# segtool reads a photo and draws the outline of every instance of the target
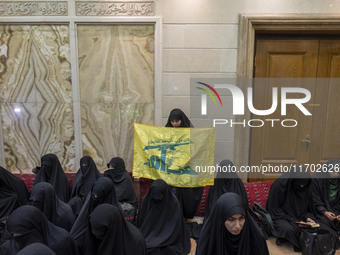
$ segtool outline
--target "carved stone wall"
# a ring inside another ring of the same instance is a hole
[[[150,16],[154,15],[154,1],[67,1],[0,1],[0,16],[65,16],[72,15],[81,16]],[[71,13],[68,9],[75,10],[75,13]],[[70,5],[74,5],[72,9]]]
[[[76,15],[79,16],[138,16],[153,15],[153,2],[149,1],[145,2],[119,2],[115,1],[105,2],[94,2],[96,1],[85,2],[78,1],[76,4]]]
[[[3,16],[67,16],[68,14],[67,9],[68,11],[67,1],[41,1],[37,2],[31,1],[13,1],[9,2],[1,1],[0,4],[0,15]]]
[[[155,25],[149,17],[142,18],[138,17],[130,20],[149,20],[140,25],[136,22],[126,22],[124,18],[118,18],[121,22],[103,22],[101,16],[146,16],[153,15],[153,1],[0,1],[0,165],[12,172],[28,173],[36,166],[40,165],[40,157],[47,153],[53,153],[57,155],[65,171],[73,171],[78,170],[80,156],[91,155],[97,164],[99,170],[103,171],[112,157],[120,156],[125,160],[127,169],[131,170],[133,155],[133,123],[137,122],[152,125],[155,121]],[[86,25],[77,22],[86,18]]]

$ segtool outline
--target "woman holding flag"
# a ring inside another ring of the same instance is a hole
[[[191,188],[182,188],[177,187],[172,189],[178,199],[180,203],[183,213],[184,218],[188,219],[192,219],[196,212],[198,206],[201,200],[204,188],[205,187]],[[193,127],[192,123],[186,115],[181,109],[175,108],[170,112],[167,123],[166,122],[166,127],[175,127],[188,128]]]

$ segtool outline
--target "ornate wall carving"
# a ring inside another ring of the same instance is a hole
[[[58,2],[60,1],[41,1],[37,2],[29,1],[14,1],[8,2],[2,1],[0,4],[0,16],[67,16],[68,14],[67,1]]]
[[[90,2],[76,1],[76,15],[79,16],[149,16],[153,15],[153,1],[139,2],[120,2],[116,1],[108,2],[93,2],[95,1]]]

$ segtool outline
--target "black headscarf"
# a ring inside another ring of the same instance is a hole
[[[248,205],[248,201],[247,194],[246,190],[242,181],[239,177],[236,172],[226,171],[221,170],[217,174],[214,180],[214,186],[210,187],[208,196],[207,205],[204,218],[207,219],[216,202],[223,193],[232,192],[240,195],[246,205]],[[228,166],[231,168],[234,164],[229,160],[222,160],[219,165],[222,169],[226,170]]]
[[[148,193],[142,201],[137,220],[137,226],[141,231],[145,239],[148,252],[148,254],[163,255],[187,255],[190,250],[190,243],[188,230],[185,225],[180,206],[177,199],[172,193],[168,185],[164,180],[158,179],[153,182]]]
[[[115,189],[113,183],[109,178],[105,177],[100,177],[94,184],[91,191],[88,195],[84,204],[70,232],[71,236],[75,240],[77,247],[81,253],[82,249],[84,246],[84,241],[87,228],[88,220],[89,216],[98,205],[105,203],[113,205],[117,207],[117,208],[121,208],[116,196]]]
[[[297,248],[300,248],[300,240],[301,230],[296,223],[298,221],[306,221],[307,218],[314,218],[312,207],[312,199],[310,195],[309,188],[311,181],[309,172],[304,168],[300,166],[293,166],[289,172],[283,174],[273,182],[270,189],[266,205],[267,210],[271,216],[274,224],[273,235],[278,238],[282,238],[287,240]],[[303,188],[299,186],[303,184]]]
[[[70,201],[67,202],[71,207],[75,215],[78,216],[87,196],[91,190],[92,187],[95,182],[101,175],[97,168],[95,163],[91,156],[83,156],[80,161],[80,168],[76,174],[73,181],[71,197]]]
[[[26,204],[28,200],[29,194],[26,186],[22,179],[14,175],[2,167],[0,165],[0,219],[1,219],[11,214],[12,211],[18,207]]]
[[[321,215],[326,211],[332,212],[336,215],[340,214],[340,177],[331,177],[329,171],[336,173],[335,167],[337,167],[337,172],[339,172],[340,164],[340,159],[329,159],[323,167],[322,172],[314,174],[312,180],[311,190],[313,197],[313,202],[317,212]],[[338,189],[337,195],[334,201],[330,201],[330,181],[333,180],[337,183]]]
[[[171,121],[174,120],[181,120],[181,126],[179,127],[193,127],[192,123],[191,122],[184,112],[180,109],[176,108],[170,112],[167,123],[166,122],[166,127],[172,127]]]
[[[92,187],[95,182],[101,175],[97,168],[97,167],[92,157],[88,156],[83,156],[80,160],[80,168],[76,174],[73,181],[72,188],[71,198],[78,196],[85,200]]]
[[[31,191],[31,194],[29,200],[29,204],[33,205],[42,211],[50,222],[54,223],[55,225],[70,231],[71,227],[72,227],[75,220],[75,217],[71,208],[69,205],[60,200],[56,194],[54,187],[49,183],[45,182],[41,182],[34,185]]]
[[[300,166],[293,166],[290,171],[281,175],[278,179],[273,182],[270,189],[266,205],[267,209],[271,215],[273,220],[280,219],[284,218],[295,223],[295,222],[300,220],[305,221],[311,205],[310,202],[309,187],[311,183],[310,173],[304,168]],[[302,189],[299,185],[304,185]]]
[[[32,243],[21,250],[16,254],[19,255],[56,255],[49,247],[42,243]]]
[[[65,174],[62,168],[58,158],[55,154],[45,154],[41,159],[41,167],[35,178],[34,184],[41,182],[49,182],[54,187],[57,194],[59,198],[64,202],[68,202],[70,194],[70,187],[67,176]]]
[[[188,188],[178,188],[180,187],[176,188],[176,195],[180,203],[181,207],[183,211],[183,216],[186,218],[192,219],[193,218],[195,214],[202,197],[204,189],[204,187]],[[179,127],[194,127],[189,119],[186,115],[181,109],[175,108],[170,112],[167,123],[166,122],[166,127],[173,127],[171,123],[172,120],[181,120],[181,126]]]
[[[58,255],[63,255],[67,254],[70,255],[77,254],[73,241],[70,235],[66,230],[56,226],[47,220],[45,216],[40,210],[33,206],[29,205],[25,205],[18,208],[10,215],[7,221],[7,228],[12,237],[9,241],[5,242],[0,248],[0,253],[13,255],[28,245],[36,242],[45,244]],[[4,249],[8,251],[3,253]]]
[[[147,255],[144,238],[140,231],[130,223],[125,221],[121,211],[115,206],[107,204],[101,204],[95,208],[90,216],[85,245],[85,255],[109,255],[113,254],[126,255]]]
[[[137,199],[136,194],[131,177],[128,173],[125,168],[125,163],[123,159],[119,157],[115,157],[111,159],[112,160],[108,163],[108,167],[112,166],[112,168],[104,172],[104,176],[108,177],[109,178],[113,181],[118,201],[122,203],[126,202],[130,203],[136,207],[137,207]]]
[[[249,255],[253,254],[260,255],[265,255],[269,254],[266,242],[260,230],[248,212],[248,205],[245,205],[242,198],[237,193],[225,193],[217,200],[216,204],[204,225],[199,238],[196,251],[196,255]],[[232,234],[225,228],[225,221],[235,214],[242,214],[245,218],[245,222],[242,231],[237,235]]]

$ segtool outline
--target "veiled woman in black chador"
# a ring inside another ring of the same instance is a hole
[[[129,203],[135,207],[135,209],[138,205],[136,193],[133,184],[132,179],[128,172],[127,172],[125,167],[125,163],[123,159],[119,157],[113,157],[107,165],[109,169],[104,172],[104,176],[109,178],[113,181],[116,192],[117,198],[120,203]]]
[[[12,211],[18,207],[26,204],[29,197],[29,193],[25,184],[22,179],[14,175],[2,167],[0,165],[0,219],[4,218],[11,214]]]
[[[281,242],[286,240],[293,244],[295,252],[301,250],[300,240],[301,230],[296,222],[299,221],[309,222],[313,223],[314,219],[312,205],[312,200],[309,191],[311,180],[309,172],[304,168],[300,166],[293,166],[288,172],[283,174],[277,179],[273,183],[270,189],[266,205],[267,210],[270,214],[273,220],[274,226],[273,235],[278,238],[276,242],[279,246]]]
[[[35,178],[34,184],[41,182],[48,182],[54,187],[56,192],[58,196],[62,201],[67,203],[69,201],[70,193],[70,185],[68,179],[63,170],[58,158],[55,154],[45,154],[41,159],[41,167],[37,174]]]
[[[17,255],[56,255],[49,247],[42,243],[32,243],[21,250]]]
[[[177,197],[180,203],[183,213],[184,218],[192,219],[194,217],[199,204],[202,198],[204,187],[188,188],[181,187],[183,188],[176,187],[178,188],[174,188]],[[170,112],[167,123],[166,122],[166,127],[174,127],[189,128],[193,126],[189,119],[181,109],[175,108]]]
[[[89,221],[85,244],[85,255],[109,255],[113,254],[118,255],[147,255],[146,247],[144,238],[140,231],[133,225],[125,220],[120,210],[115,206],[107,204],[101,204],[94,209],[89,218]]]
[[[199,237],[196,251],[196,255],[265,255],[269,255],[268,248],[261,231],[248,212],[248,205],[245,205],[244,201],[237,193],[225,193],[218,199],[207,220],[204,225]]]
[[[80,160],[80,168],[76,174],[73,180],[71,196],[70,202],[69,200],[68,203],[72,208],[75,215],[78,216],[79,213],[87,196],[96,180],[101,176],[93,159],[89,156],[83,156]]]
[[[79,251],[82,255],[84,244],[86,231],[88,226],[88,220],[89,216],[98,205],[106,203],[113,205],[120,209],[122,209],[117,199],[115,189],[113,183],[109,178],[105,177],[100,177],[94,184],[91,191],[88,195],[84,204],[70,232],[71,235],[74,240]]]
[[[228,192],[232,192],[240,195],[246,205],[248,205],[248,201],[247,194],[246,190],[242,181],[237,174],[237,173],[232,171],[233,163],[229,160],[222,160],[219,165],[220,166],[220,170],[217,174],[214,180],[214,185],[210,187],[208,195],[207,206],[204,219],[206,220],[209,216],[211,211],[215,205],[220,196]],[[231,171],[226,171],[229,169]]]
[[[340,170],[340,159],[330,159],[323,167],[322,171],[313,175],[311,188],[311,192],[313,197],[313,203],[316,214],[318,221],[319,221],[332,229],[336,232],[338,237],[340,234]]]
[[[50,183],[44,182],[39,182],[33,186],[30,196],[29,200],[29,204],[33,205],[42,211],[50,222],[54,223],[57,226],[63,228],[68,231],[70,231],[72,227],[75,220],[75,216],[70,206],[59,199],[56,193],[54,187]]]
[[[44,214],[36,207],[30,205],[26,205],[18,208],[10,215],[7,221],[7,228],[12,238],[0,246],[0,255],[14,255],[28,245],[36,242],[45,244],[58,255],[74,255],[78,254],[75,248],[74,243],[69,233],[64,229],[56,226],[52,223],[48,221]]]
[[[144,198],[141,205],[137,219],[137,226],[141,231],[145,239],[148,253],[148,255],[187,255],[190,250],[190,243],[189,234],[185,224],[180,206],[178,200],[172,193],[168,185],[164,180],[158,179],[153,182],[148,193]]]

